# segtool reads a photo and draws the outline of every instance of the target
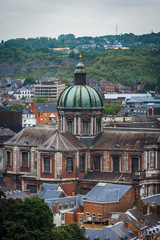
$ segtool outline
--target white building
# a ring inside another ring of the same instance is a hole
[[[36,115],[31,112],[28,110],[24,110],[22,116],[22,127],[31,127],[36,126]]]
[[[32,91],[24,87],[23,87],[19,89],[15,92],[14,92],[13,96],[16,97],[17,100],[24,98],[29,98],[33,96],[34,94]]]

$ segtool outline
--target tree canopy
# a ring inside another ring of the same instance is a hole
[[[121,108],[122,107],[120,103],[116,103],[110,102],[112,103],[105,103],[104,106],[104,114],[109,115],[117,115]]]
[[[36,79],[35,81],[34,77],[26,77],[24,83],[23,84],[24,86],[28,84],[35,84],[36,83]]]
[[[14,104],[11,105],[7,105],[6,108],[10,110],[14,110],[21,111],[25,109],[23,105],[14,103]]]
[[[48,206],[44,201],[44,200],[37,197],[25,198],[24,200],[20,199],[6,199],[5,194],[0,190],[0,235],[2,240],[16,239],[17,240],[38,240],[36,239],[43,240],[45,239],[50,240],[67,240],[65,239],[72,240],[84,240],[86,239],[82,232],[76,223],[72,223],[66,226],[56,227],[53,223],[53,215],[51,210]]]

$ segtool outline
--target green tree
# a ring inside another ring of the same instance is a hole
[[[7,109],[12,110],[17,110],[21,111],[25,109],[23,105],[19,104],[15,104],[17,103],[11,105],[7,105],[6,107]]]
[[[40,98],[33,99],[32,103],[33,102],[40,103],[50,103],[51,101],[46,98],[44,98],[38,97]]]
[[[86,238],[77,224],[77,223],[74,222],[69,224],[68,225],[54,228],[53,233],[54,238],[52,239],[57,240],[67,240],[65,239],[72,240],[86,240]]]
[[[28,84],[35,84],[36,83],[36,79],[35,81],[34,77],[28,77],[26,78],[25,79],[25,80],[23,84],[24,86]]]
[[[5,236],[1,239],[6,240],[11,239],[24,240],[31,239],[29,240],[34,240],[41,239],[39,240],[49,239],[49,240],[53,239],[53,235],[52,230],[54,226],[53,223],[53,215],[47,204],[44,201],[44,200],[37,197],[31,197],[33,198],[18,199],[17,200],[13,202],[12,207],[13,213],[11,214],[11,218],[3,222],[4,229],[5,231]]]
[[[116,103],[110,102],[112,103],[105,103],[104,106],[104,114],[109,115],[117,115],[121,108],[122,107],[120,103]]]

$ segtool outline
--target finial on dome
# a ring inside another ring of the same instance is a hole
[[[82,58],[81,54],[80,53],[79,60],[79,61],[77,65],[76,64],[75,77],[75,85],[86,85],[86,72],[84,68],[84,66],[81,60]]]

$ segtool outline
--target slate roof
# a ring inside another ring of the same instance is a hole
[[[57,103],[46,103],[48,104],[42,103],[37,103],[36,106],[36,110],[39,112],[57,112]]]
[[[60,191],[47,189],[43,196],[42,197],[42,198],[47,199],[59,198],[63,192],[64,191]]]
[[[104,132],[96,138],[95,139],[90,147],[90,150],[94,149],[94,150],[98,149],[104,150],[108,149],[109,150],[124,150],[143,151],[143,146],[145,142],[148,142],[157,141],[158,137],[160,136],[160,132],[152,132],[132,131],[128,131],[124,129],[125,130],[121,131],[117,128],[117,129],[106,131]]]
[[[43,197],[47,190],[56,191],[57,191],[59,186],[61,185],[57,184],[51,184],[43,183],[42,186],[41,190],[38,192],[38,196],[41,197]]]
[[[0,137],[6,136],[4,137],[9,136],[14,136],[15,135],[15,131],[14,133],[11,129],[7,128],[0,128]]]
[[[151,214],[145,215],[144,216],[146,223],[149,228],[155,227],[155,226],[159,225],[159,218],[157,217],[152,213]]]
[[[144,203],[146,205],[149,203],[154,203],[158,206],[160,206],[160,193],[158,194],[157,194],[150,196],[141,198],[141,199]]]
[[[125,213],[121,213],[115,212],[116,213],[112,213],[110,219],[112,221],[120,221],[127,222],[131,222],[136,228],[141,229],[147,228],[148,227],[143,225],[145,224],[140,223],[142,222],[137,221],[131,216]]]
[[[17,192],[15,191],[11,193],[6,193],[6,197],[9,198],[15,199],[19,198],[23,200],[27,197],[29,198],[31,197],[24,192],[18,192],[20,191]]]
[[[101,240],[121,240],[122,238],[123,237],[129,239],[133,239],[133,238],[130,234],[130,232],[126,226],[123,222],[120,222],[113,225],[108,226],[103,229],[89,229],[85,228],[83,233],[84,233],[86,237],[88,236],[90,240],[98,239]]]
[[[23,114],[35,114],[29,110],[23,110]]]
[[[119,202],[122,197],[133,187],[129,185],[112,184],[108,183],[99,183],[91,189],[86,195],[87,199],[84,201],[97,202],[106,203]]]
[[[132,217],[136,220],[141,219],[141,220],[145,220],[144,215],[136,208],[132,208],[134,209],[130,209],[126,211],[126,215],[127,214]]]
[[[66,204],[68,204],[69,208],[71,208],[71,204],[74,204],[74,206],[79,206],[79,205],[83,206],[84,204],[83,205],[83,200],[84,196],[82,195],[78,195],[74,196],[69,196],[60,198],[46,199],[45,200],[46,204],[47,203],[51,210],[53,210],[53,208],[55,205],[55,203],[59,203],[59,207],[62,206],[64,208],[66,208]]]
[[[38,149],[40,150],[57,151],[57,150],[62,151],[76,151],[81,149],[85,150],[87,148],[76,139],[73,135],[68,132],[60,132],[57,130],[56,130],[53,136],[52,136],[43,143]]]
[[[5,145],[9,145],[24,146],[34,146],[36,147],[40,145],[44,142],[51,136],[53,135],[55,131],[51,128],[41,128],[35,127],[37,128],[25,128],[21,131],[18,133],[13,137],[6,142],[5,141]]]
[[[88,171],[86,175],[82,177],[83,180],[98,181],[112,182],[116,182],[121,184],[123,181],[123,183],[127,183],[131,184],[134,183],[134,180],[140,177],[138,176],[133,173],[128,173],[112,172],[98,172]]]

